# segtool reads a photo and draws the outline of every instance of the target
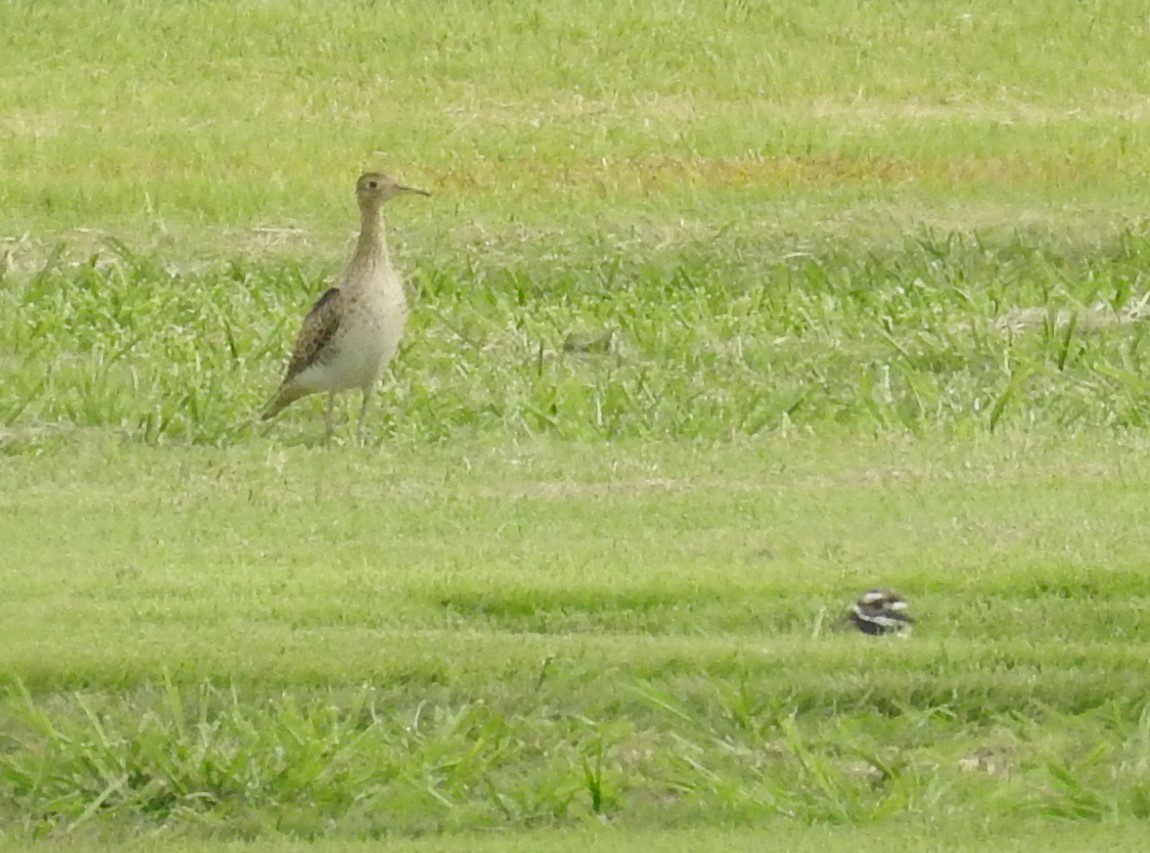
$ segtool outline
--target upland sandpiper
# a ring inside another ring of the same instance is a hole
[[[386,174],[373,172],[361,175],[355,188],[362,222],[356,249],[340,283],[322,294],[303,321],[286,374],[277,394],[263,412],[262,419],[271,418],[297,399],[313,393],[328,393],[325,415],[326,441],[332,437],[334,398],[338,392],[359,388],[363,394],[357,431],[361,439],[372,394],[379,376],[395,354],[403,333],[407,312],[403,283],[390,262],[382,213],[384,203],[404,193],[430,195],[426,191],[403,186]]]

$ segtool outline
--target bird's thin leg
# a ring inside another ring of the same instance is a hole
[[[364,432],[367,415],[369,410],[372,393],[371,386],[363,388],[363,397],[357,430],[357,439],[362,446],[364,439]]]
[[[325,445],[329,445],[331,441],[334,429],[333,418],[333,413],[335,397],[335,393],[329,393],[327,404],[325,410]]]

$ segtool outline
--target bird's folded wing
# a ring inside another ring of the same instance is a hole
[[[339,288],[331,288],[320,297],[304,319],[285,378],[285,383],[315,363],[324,349],[328,345],[338,329],[342,313],[341,309],[342,293]]]

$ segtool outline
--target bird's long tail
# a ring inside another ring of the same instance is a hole
[[[260,420],[267,420],[272,418],[293,402],[308,393],[298,389],[289,387],[282,387],[274,399],[269,402],[260,415]]]

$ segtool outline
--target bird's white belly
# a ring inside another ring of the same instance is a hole
[[[333,392],[356,388],[366,389],[374,383],[396,353],[406,321],[406,306],[401,303],[388,305],[383,312],[369,311],[348,318],[332,343],[332,355],[323,362],[315,364],[301,375],[303,382],[319,391]]]

